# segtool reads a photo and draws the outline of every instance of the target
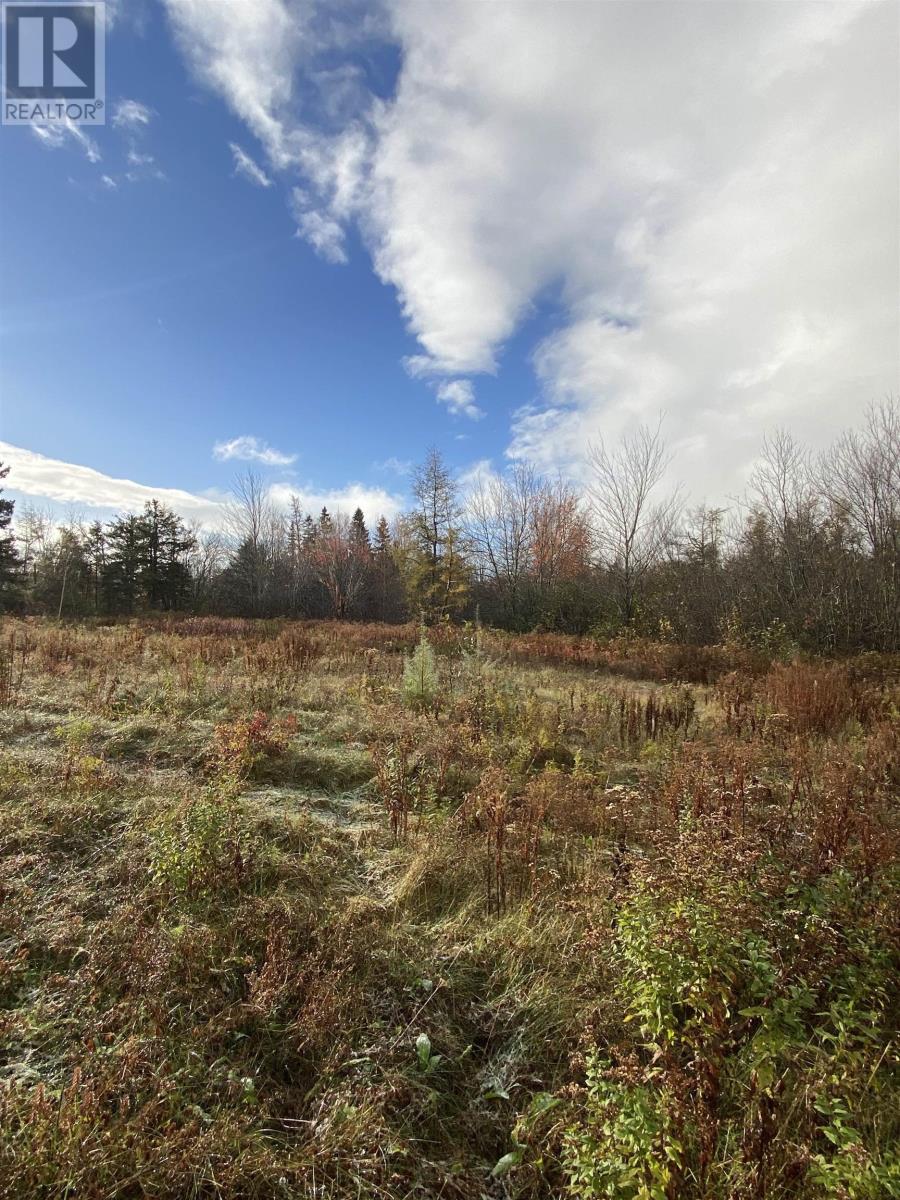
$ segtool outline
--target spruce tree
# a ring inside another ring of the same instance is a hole
[[[139,517],[133,514],[127,514],[116,518],[107,526],[106,535],[107,546],[105,563],[102,576],[102,587],[104,606],[108,612],[130,614],[134,612],[139,603],[141,566],[143,561],[145,528]]]
[[[402,620],[406,614],[405,594],[400,571],[395,560],[394,542],[387,519],[382,515],[377,523],[372,553],[373,569],[373,584],[372,591],[374,616],[381,621]]]
[[[142,595],[148,609],[168,611],[182,607],[189,588],[189,576],[184,557],[196,546],[196,539],[178,515],[155,499],[146,504],[140,522],[143,553],[140,565]]]
[[[386,518],[382,515],[379,519],[376,528],[374,547],[374,553],[377,555],[385,555],[390,552],[392,541],[389,525]]]
[[[352,517],[350,532],[351,540],[355,549],[360,550],[370,550],[370,539],[361,508],[357,507]]]
[[[311,514],[307,514],[304,519],[302,524],[301,541],[302,547],[305,552],[309,552],[315,544],[318,534],[318,528]]]

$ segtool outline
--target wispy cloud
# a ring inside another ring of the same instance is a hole
[[[443,382],[436,386],[436,395],[439,402],[446,405],[453,416],[464,416],[474,420],[479,420],[485,415],[483,410],[474,401],[474,387],[470,380],[455,379]]]
[[[166,176],[153,154],[140,147],[149,127],[155,116],[154,110],[147,105],[135,99],[121,99],[115,104],[111,124],[123,136],[126,143],[125,166],[122,171],[104,176],[102,181],[107,188],[116,189],[122,183],[135,183],[152,180],[165,180]]]
[[[297,235],[307,241],[322,258],[334,264],[346,264],[347,258],[344,246],[345,236],[343,225],[331,216],[315,208],[308,208],[308,195],[303,189],[294,188],[291,200],[291,209],[297,224]]]
[[[63,147],[69,138],[81,148],[90,162],[95,163],[101,161],[101,154],[95,141],[83,129],[68,118],[61,122],[44,125],[31,125],[32,134],[47,148],[55,150]]]
[[[231,141],[229,146],[233,156],[235,174],[243,177],[253,184],[265,188],[272,186],[272,180],[253,158],[245,152],[241,146]]]
[[[411,460],[402,460],[394,456],[392,456],[384,460],[373,464],[376,470],[384,472],[390,472],[400,476],[405,476],[410,474],[414,465]]]
[[[139,101],[132,99],[123,99],[118,101],[115,107],[112,120],[113,125],[119,128],[123,128],[133,131],[139,131],[149,125],[154,114],[151,108]]]
[[[294,65],[301,51],[304,32],[303,11],[280,0],[256,0],[252,3],[223,3],[219,0],[164,0],[177,41],[197,76],[225,99],[267,149],[270,160],[283,168],[291,165],[297,155],[285,123],[292,91]]]
[[[285,466],[296,462],[297,454],[286,454],[269,446],[263,441],[253,436],[245,435],[230,440],[216,443],[213,448],[213,457],[219,461],[247,461],[269,466]]]
[[[352,96],[369,98],[359,84],[360,72],[337,69],[321,73],[310,68],[318,50],[346,50],[354,37],[361,39],[371,32],[372,21],[360,21],[354,35],[353,21],[313,3],[303,5],[290,0],[256,0],[252,3],[224,3],[220,0],[164,0],[177,42],[198,78],[224,98],[264,148],[268,163],[277,171],[293,170],[303,175],[307,186],[292,192],[289,201],[300,235],[326,260],[337,264],[346,261],[345,224],[356,210],[362,192],[370,154],[371,137],[368,120],[352,117]],[[300,121],[294,100],[296,72],[302,61],[307,64],[306,81],[322,90],[322,116],[331,123],[339,112],[348,122],[339,132],[325,132],[311,120]],[[342,99],[335,109],[328,106],[337,90]]]
[[[156,161],[153,155],[140,153],[133,145],[127,153],[127,161],[130,166],[139,168],[152,166]]]

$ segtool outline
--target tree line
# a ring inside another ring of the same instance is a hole
[[[542,477],[525,462],[461,485],[438,452],[432,449],[412,477],[410,509],[389,523],[382,514],[371,529],[363,511],[305,513],[296,496],[286,511],[275,506],[258,475],[238,479],[220,531],[191,527],[158,500],[108,521],[54,523],[45,513],[0,498],[0,604],[4,609],[76,618],[176,611],[257,617],[287,616],[397,622],[420,616],[431,622],[480,616],[500,628],[614,635],[625,631],[704,644],[732,636],[761,641],[783,640],[818,650],[900,649],[900,403],[890,399],[871,407],[861,427],[849,430],[824,454],[814,456],[783,431],[766,439],[744,498],[729,507],[686,507],[677,488],[666,489],[671,459],[658,427],[641,427],[612,446],[599,442],[590,447],[584,484]]]

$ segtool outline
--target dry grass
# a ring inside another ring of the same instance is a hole
[[[0,1198],[250,1197],[506,1197],[869,1198],[900,1194],[897,1115],[898,792],[900,788],[897,664],[886,659],[773,665],[737,650],[434,630],[440,692],[425,711],[402,704],[403,657],[416,645],[417,627],[163,618],[115,626],[5,622],[0,644]]]

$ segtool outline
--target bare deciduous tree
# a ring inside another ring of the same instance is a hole
[[[867,604],[873,636],[884,645],[896,645],[900,637],[900,604],[897,597],[900,580],[900,402],[893,397],[869,407],[865,428],[846,432],[819,463],[827,497],[836,513],[849,525],[851,535],[868,555],[867,561],[858,562],[858,570],[869,577],[865,580],[857,579],[851,604],[856,608]]]
[[[871,552],[875,555],[888,551],[896,555],[900,549],[900,422],[900,401],[889,399],[869,408],[865,428],[846,432],[822,459],[823,476],[830,500],[862,534]]]
[[[661,420],[654,429],[643,425],[623,438],[615,449],[610,450],[602,440],[589,446],[588,456],[591,472],[587,490],[592,512],[595,544],[602,562],[616,586],[616,599],[622,621],[630,625],[635,616],[643,582],[653,566],[660,561],[672,541],[679,514],[680,501],[677,491],[659,500],[654,499],[671,460],[661,435]]]
[[[27,503],[22,505],[15,521],[15,531],[23,573],[33,582],[36,571],[36,564],[41,555],[47,552],[54,535],[54,520],[51,512],[46,509],[39,509]]]
[[[258,474],[249,471],[235,479],[232,497],[225,509],[225,531],[232,545],[233,555],[232,569],[247,606],[252,615],[263,615],[269,585],[272,561],[283,536],[283,522],[273,506]]]
[[[540,487],[532,466],[520,462],[504,475],[481,475],[467,498],[465,525],[468,545],[481,580],[490,582],[499,591],[507,619],[515,624],[520,614],[523,584],[532,567],[534,535],[534,516],[540,493]]]
[[[228,555],[224,537],[219,530],[204,530],[200,523],[194,522],[191,527],[194,538],[194,546],[187,559],[187,563],[190,571],[192,600],[195,609],[202,611],[208,606],[216,579],[227,563]]]

